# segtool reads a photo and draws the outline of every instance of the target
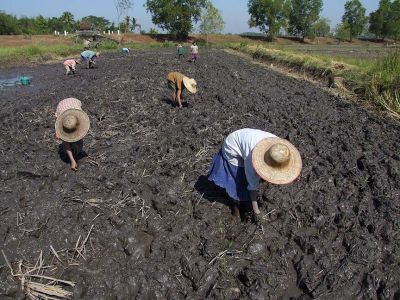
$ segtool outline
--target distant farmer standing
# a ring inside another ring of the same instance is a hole
[[[182,93],[185,88],[192,94],[195,94],[197,91],[196,85],[197,85],[196,81],[192,78],[188,78],[188,77],[178,72],[170,72],[167,76],[168,84],[168,88],[172,90],[173,91],[172,95],[172,99],[175,104],[180,108],[182,108]]]
[[[196,62],[198,58],[198,47],[196,42],[194,41],[191,46],[192,62]]]
[[[86,68],[90,68],[95,64],[94,59],[98,57],[99,57],[100,53],[99,52],[95,52],[90,50],[86,50],[81,53],[81,57],[82,61],[84,61],[86,65]]]
[[[257,192],[261,180],[276,184],[288,184],[293,182],[300,174],[302,167],[302,159],[297,149],[288,141],[275,136],[274,134],[256,129],[251,129],[248,128],[235,131],[227,136],[220,151],[214,157],[208,175],[208,179],[220,187],[224,188],[229,196],[233,199],[233,212],[236,217],[240,217],[239,202],[244,201],[251,201],[254,214],[260,214],[257,202]]]
[[[83,144],[82,140],[89,130],[90,122],[88,115],[81,109],[81,101],[75,98],[67,98],[58,103],[55,114],[56,119],[55,128],[55,138],[63,140],[63,148],[70,162],[70,166],[73,171],[77,171],[78,165],[75,158],[81,150]]]

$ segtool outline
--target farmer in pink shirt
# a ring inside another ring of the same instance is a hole
[[[73,74],[75,74],[76,68],[76,64],[80,64],[81,63],[77,60],[73,59],[66,59],[63,64],[66,70],[66,75]]]
[[[56,119],[55,128],[55,138],[63,140],[63,148],[70,162],[71,169],[76,172],[78,165],[75,158],[79,153],[82,148],[83,143],[82,139],[88,132],[90,125],[90,121],[88,116],[81,108],[81,101],[75,98],[68,98],[59,102],[55,114]]]

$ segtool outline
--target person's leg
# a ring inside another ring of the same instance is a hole
[[[69,75],[70,71],[70,67],[66,65],[65,64],[66,74],[67,75]]]
[[[168,87],[172,92],[172,101],[175,105],[177,100],[176,97],[177,90],[175,84],[171,81],[168,80]]]
[[[255,200],[256,201],[252,201],[252,205],[253,211],[256,215],[260,214],[260,212],[257,201]]]
[[[261,213],[260,212],[257,201],[258,193],[259,192],[255,191],[251,190],[252,191],[249,191],[250,198],[252,205],[253,212],[257,215]]]
[[[75,171],[77,171],[77,163],[74,158],[72,150],[71,143],[65,142],[63,142],[63,146],[68,158],[69,158],[70,162],[71,169]]]
[[[237,201],[233,201],[231,205],[231,208],[233,217],[240,219],[240,209],[239,204],[241,204]]]

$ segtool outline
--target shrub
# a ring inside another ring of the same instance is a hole
[[[375,101],[384,108],[395,114],[400,115],[400,52],[396,51],[381,59],[376,62],[369,72],[369,78],[370,78],[365,87],[366,96],[370,99]]]

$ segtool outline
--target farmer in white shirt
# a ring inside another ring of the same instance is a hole
[[[191,46],[192,62],[196,62],[198,57],[198,47],[196,43],[197,42],[193,42]]]
[[[259,185],[261,179],[274,184],[287,184],[293,182],[300,174],[302,166],[302,159],[296,147],[286,140],[278,137],[271,133],[256,129],[251,129],[248,128],[235,131],[227,136],[221,149],[214,157],[208,175],[208,179],[224,189],[233,200],[233,209],[235,217],[240,217],[239,204],[240,201],[252,201],[253,211],[256,215],[260,213],[257,202],[257,197]]]

